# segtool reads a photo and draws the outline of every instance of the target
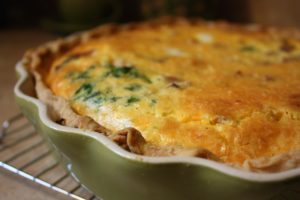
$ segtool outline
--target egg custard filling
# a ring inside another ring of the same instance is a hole
[[[24,62],[35,76],[37,96],[49,106],[58,122],[70,126],[93,130],[103,133],[129,151],[139,154],[151,156],[168,156],[177,155],[202,157],[251,170],[272,172],[300,167],[300,34],[296,31],[292,31],[252,26],[239,26],[222,23],[196,22],[179,19],[159,22],[148,22],[124,26],[107,26],[63,40],[57,41],[31,51],[25,57]]]

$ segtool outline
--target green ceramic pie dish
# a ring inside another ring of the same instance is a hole
[[[21,63],[16,67],[19,79],[14,89],[17,103],[26,117],[33,123],[36,128],[50,144],[57,154],[61,154],[64,159],[64,163],[68,168],[81,182],[84,185],[98,196],[106,200],[190,200],[243,199],[255,200],[262,199],[300,199],[300,168],[277,173],[257,173],[240,170],[217,162],[199,158],[185,157],[150,157],[137,155],[126,151],[104,136],[98,133],[59,125],[50,119],[45,105],[34,96],[34,85],[31,77]]]

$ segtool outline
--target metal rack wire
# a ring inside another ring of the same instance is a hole
[[[71,176],[70,172],[66,171],[60,164],[59,160],[53,158],[51,151],[45,143],[40,135],[38,135],[33,127],[22,114],[19,114],[4,122],[0,130],[0,167],[4,169],[20,176],[45,187],[68,196],[73,199],[82,200],[88,199],[91,200],[97,200],[98,198],[86,189]]]

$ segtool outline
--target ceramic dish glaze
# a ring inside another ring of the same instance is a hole
[[[16,67],[19,79],[14,89],[17,103],[26,117],[33,123],[36,128],[50,144],[56,153],[63,155],[64,163],[68,168],[84,185],[98,196],[105,199],[112,200],[164,200],[168,199],[177,200],[190,199],[188,200],[198,199],[212,200],[215,199],[277,199],[281,194],[290,199],[300,199],[300,193],[295,190],[300,191],[300,168],[277,173],[257,173],[244,171],[219,163],[201,158],[187,157],[150,157],[133,154],[124,150],[116,144],[104,136],[98,133],[59,125],[50,119],[45,105],[35,97],[33,80],[23,65],[19,63]]]

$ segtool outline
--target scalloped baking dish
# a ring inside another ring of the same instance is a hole
[[[279,197],[283,195],[289,199],[300,199],[300,168],[277,173],[257,173],[244,171],[213,161],[200,158],[186,157],[150,157],[133,154],[124,150],[116,144],[104,136],[98,133],[59,125],[50,119],[45,105],[35,97],[33,80],[23,65],[19,63],[16,68],[19,79],[14,89],[17,103],[26,117],[32,122],[37,129],[55,150],[55,152],[63,155],[64,159],[64,163],[68,168],[81,182],[84,185],[98,196],[105,199],[112,200],[164,200],[168,199],[177,200],[190,199],[188,200],[201,199],[209,200],[222,199],[271,199]]]

